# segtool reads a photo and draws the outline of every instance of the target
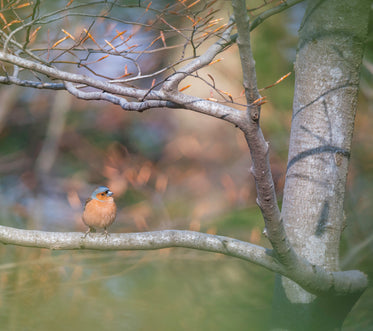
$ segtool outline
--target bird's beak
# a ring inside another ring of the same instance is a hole
[[[111,197],[112,195],[113,197],[113,192],[109,191],[107,192],[107,196]]]

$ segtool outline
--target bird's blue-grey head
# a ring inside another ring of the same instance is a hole
[[[105,186],[101,186],[97,188],[93,191],[93,192],[91,196],[92,199],[97,199],[97,194],[104,193],[108,196],[109,196],[109,197],[113,195],[113,191],[112,193],[109,188]]]

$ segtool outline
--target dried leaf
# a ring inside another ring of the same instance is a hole
[[[223,24],[223,25],[217,28],[213,31],[211,32],[214,33],[215,33],[220,30],[226,27],[227,25],[228,24]]]
[[[121,32],[120,32],[117,30],[116,29],[117,35],[109,42],[112,42],[119,37],[120,37],[121,40],[124,40],[123,36],[121,36],[127,32],[127,30],[125,30]]]
[[[207,4],[206,8],[208,8],[212,6],[217,0],[212,0],[211,2]]]
[[[53,45],[51,48],[54,48],[58,45],[70,37],[66,36],[62,38],[55,43]]]
[[[215,87],[215,81],[212,75],[208,74],[207,74],[210,79],[211,79],[213,83],[213,87]]]
[[[4,30],[14,24],[20,23],[23,21],[18,20],[14,20],[10,22],[3,27],[3,31]]]
[[[161,36],[156,37],[150,44],[149,47],[153,45],[155,42],[161,38]]]
[[[116,52],[117,52],[116,48],[108,41],[105,39],[104,41]]]
[[[149,9],[152,3],[152,1],[151,1],[146,8],[145,12],[147,12]]]
[[[93,37],[88,31],[89,30],[85,29],[84,30],[87,35],[96,45],[97,46],[100,48],[101,48]]]
[[[187,6],[187,10],[188,9],[200,2],[200,0],[197,0],[191,4]]]
[[[70,33],[63,29],[61,29],[62,31],[63,32],[69,37],[73,40],[75,41],[75,39]]]
[[[209,63],[209,65],[212,65],[219,62],[225,58],[219,58],[221,59],[217,59]]]
[[[186,86],[180,89],[179,88],[179,92],[181,92],[187,89],[192,85],[190,84]]]
[[[219,89],[218,91],[226,95],[230,98],[231,102],[233,102],[233,98],[231,94],[230,93]]]
[[[26,2],[28,3],[24,3],[19,5],[15,7],[12,8],[14,9],[18,9],[26,7],[32,5],[32,3],[30,2]]]
[[[35,38],[37,33],[41,28],[41,26],[40,26],[36,28],[31,34],[29,38],[30,42],[31,41]]]
[[[287,73],[287,74],[283,76],[274,83],[270,85],[260,89],[258,90],[260,91],[270,88],[278,84],[291,75],[291,72]]]
[[[164,47],[167,47],[164,35],[163,31],[160,31],[160,36],[162,40]]]
[[[265,95],[264,97],[259,98],[255,100],[252,104],[252,105],[256,104],[255,105],[261,104],[262,101],[266,99]]]
[[[0,12],[0,18],[3,20],[4,24],[7,24],[7,22],[3,14]]]

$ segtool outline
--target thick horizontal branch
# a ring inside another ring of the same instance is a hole
[[[172,247],[182,247],[218,253],[236,257],[256,264],[264,267],[272,271],[281,272],[282,268],[271,255],[271,250],[232,238],[191,231],[175,230],[169,230],[138,233],[111,233],[108,238],[99,233],[92,234],[85,237],[83,233],[53,232],[39,231],[18,229],[4,226],[0,226],[0,243],[29,247],[44,248],[56,250],[76,250],[80,249],[103,250],[153,250]]]
[[[274,251],[250,243],[227,237],[191,231],[171,230],[137,233],[122,233],[112,234],[107,238],[101,234],[97,233],[84,237],[84,233],[70,232],[50,232],[18,229],[4,226],[0,226],[0,243],[37,248],[45,248],[55,250],[80,250],[85,249],[106,251],[111,250],[153,250],[174,247],[180,247],[224,254],[257,264],[269,270],[283,275],[291,279],[312,293],[323,295],[331,294],[338,295],[344,295],[360,293],[367,287],[367,276],[359,271],[354,270],[339,272],[331,272],[300,259],[298,268],[288,269],[273,256]]]

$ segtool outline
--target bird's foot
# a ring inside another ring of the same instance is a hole
[[[103,234],[105,237],[106,240],[110,235],[105,227],[104,230]]]
[[[95,233],[96,231],[96,229],[92,227],[89,227],[88,230],[87,230],[82,238],[83,239],[85,239],[86,238],[88,234]]]

